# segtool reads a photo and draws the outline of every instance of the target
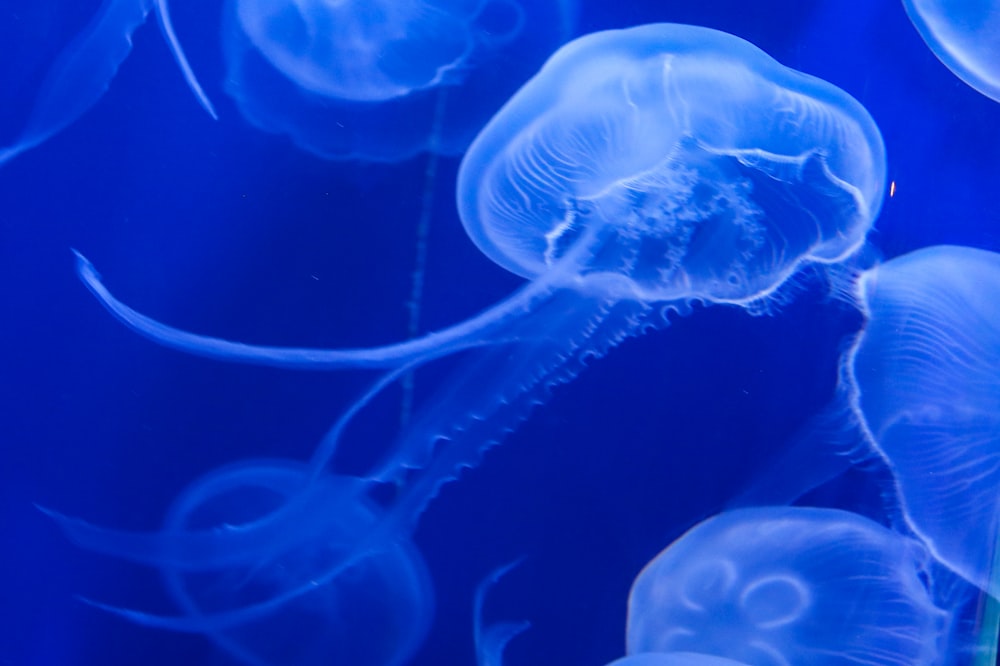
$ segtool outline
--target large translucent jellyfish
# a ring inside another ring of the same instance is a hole
[[[454,155],[464,151],[482,126],[553,50],[569,39],[573,23],[573,0],[350,0],[338,3],[261,0],[226,0],[223,39],[228,71],[226,89],[250,124],[264,130],[288,135],[299,147],[328,158],[396,161],[424,151]]]
[[[459,212],[469,236],[494,261],[531,281],[491,309],[451,327],[407,342],[369,349],[331,350],[254,346],[180,331],[142,315],[114,298],[90,262],[80,256],[79,275],[99,300],[124,323],[157,342],[195,354],[224,360],[296,368],[396,367],[441,356],[478,343],[507,339],[501,353],[519,355],[519,365],[494,358],[493,374],[485,401],[496,403],[525,382],[550,384],[549,376],[570,361],[598,354],[627,336],[664,323],[667,311],[685,312],[692,302],[730,304],[760,312],[803,266],[837,263],[860,247],[881,205],[885,180],[884,150],[876,124],[856,101],[828,83],[784,67],[747,42],[719,31],[683,25],[658,24],[585,36],[564,47],[497,114],[475,140],[461,164],[457,190]],[[454,418],[463,412],[461,391],[440,408]]]
[[[902,0],[907,14],[929,47],[942,63],[967,84],[988,97],[1000,102],[1000,61],[997,56],[1000,45],[1000,3],[995,0]]]
[[[1000,596],[1000,583],[994,570],[1000,523],[1000,254],[966,247],[936,246],[895,258],[859,276],[856,297],[868,320],[843,362],[850,403],[871,445],[882,455],[893,472],[904,519],[938,559],[971,582],[995,596]]]
[[[919,541],[902,536],[858,515],[835,509],[781,507],[746,509],[723,513],[698,524],[654,558],[637,577],[630,592],[626,641],[628,654],[685,651],[714,655],[761,666],[786,666],[790,664],[904,664],[911,666],[942,663],[952,617],[933,603],[929,582],[931,556]]]

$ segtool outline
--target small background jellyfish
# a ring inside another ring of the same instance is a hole
[[[981,0],[974,2],[964,2],[960,0],[903,0],[903,4],[912,22],[931,50],[945,66],[966,83],[984,95],[996,101],[1000,101],[1000,70],[996,56],[1000,43],[1000,4],[992,0]]]
[[[78,603],[73,594],[136,607],[170,609],[158,575],[75,547],[33,505],[37,503],[126,529],[157,529],[173,500],[196,478],[238,460],[263,457],[306,460],[335,413],[369,382],[367,377],[260,370],[184,357],[139,339],[94,307],[70,272],[67,248],[85,250],[125,302],[187,329],[315,346],[358,346],[406,338],[413,234],[390,234],[400,220],[411,222],[423,196],[424,163],[418,160],[374,166],[322,161],[294,147],[288,140],[233,121],[213,122],[193,101],[156,28],[136,31],[134,49],[97,110],[74,127],[4,166],[0,183],[0,293],[4,316],[0,362],[0,520],[12,545],[0,551],[1,658],[24,665],[229,664],[203,637],[147,630]],[[843,340],[861,327],[858,314],[808,284],[773,317],[747,317],[736,308],[708,308],[622,346],[559,391],[480,466],[443,489],[412,536],[435,582],[436,619],[412,664],[474,663],[469,624],[470,595],[485,571],[524,555],[522,567],[490,593],[489,616],[530,620],[533,628],[508,645],[504,664],[606,664],[622,656],[627,590],[643,564],[697,521],[713,514],[832,397]],[[665,20],[708,26],[742,36],[788,66],[826,79],[855,96],[876,118],[886,143],[895,196],[887,198],[871,241],[886,260],[925,245],[951,243],[1000,250],[995,232],[996,103],[957,81],[930,53],[898,3],[839,0],[804,3],[789,0],[602,3],[580,3],[579,33]],[[473,248],[457,218],[452,198],[457,161],[442,159],[435,188],[422,327],[433,331],[492,304],[522,282]],[[9,1],[0,6],[0,35],[13,57],[0,59],[0,82],[17,82],[17,105],[0,104],[4,132],[18,128],[48,65],[100,3]],[[207,88],[226,76],[216,17],[195,2],[171,6],[188,55]],[[346,473],[367,466],[370,442],[389,443],[398,433],[400,389],[391,387],[349,431],[337,469]],[[444,362],[417,378],[417,400],[451,369]],[[864,486],[857,478],[824,499],[834,506]]]

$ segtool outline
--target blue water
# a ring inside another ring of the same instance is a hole
[[[220,118],[213,122],[191,95],[152,19],[135,33],[133,49],[105,96],[64,131],[0,167],[0,298],[5,314],[0,331],[0,527],[0,665],[223,664],[232,661],[202,636],[144,628],[82,603],[78,598],[175,615],[157,572],[77,548],[36,505],[119,529],[155,530],[176,496],[193,480],[228,463],[265,456],[306,460],[331,424],[373,379],[367,372],[313,373],[218,363],[158,347],[112,320],[75,277],[71,248],[87,254],[117,297],[138,310],[183,329],[259,344],[351,348],[406,339],[421,206],[433,196],[419,332],[441,329],[492,305],[524,282],[488,260],[466,237],[453,201],[459,158],[440,157],[429,180],[427,154],[393,164],[326,161],[246,122],[223,88],[226,65],[219,42],[219,7],[177,2],[172,10],[175,27]],[[412,540],[426,560],[436,599],[430,631],[412,664],[474,665],[472,602],[476,585],[496,567],[523,558],[488,594],[490,619],[529,620],[532,627],[509,645],[504,664],[605,664],[624,654],[628,587],[643,566],[690,527],[731,505],[732,499],[754,484],[835,399],[838,361],[862,316],[818,281],[805,279],[788,302],[759,317],[735,307],[706,307],[618,346],[562,387],[478,466],[444,487],[421,518]],[[784,65],[824,79],[853,95],[876,120],[886,145],[890,191],[870,237],[872,254],[887,260],[927,245],[950,243],[1000,251],[996,199],[999,106],[960,81],[935,58],[896,1],[791,0],[609,3],[581,0],[573,35],[663,21],[709,26],[748,40]],[[49,67],[101,3],[7,0],[0,5],[0,40],[9,55],[0,62],[0,146],[16,142]],[[337,471],[359,473],[382,455],[403,426],[405,393],[393,386],[352,424],[336,461]],[[860,469],[812,490],[802,502],[878,515],[883,487]],[[447,360],[417,371],[413,388],[417,404],[456,364]]]

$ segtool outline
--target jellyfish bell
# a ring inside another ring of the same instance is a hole
[[[927,45],[939,60],[964,82],[982,94],[996,101],[1000,101],[1000,66],[996,58],[997,47],[1000,42],[1000,4],[994,0],[902,0],[907,14]]]
[[[177,40],[170,22],[166,0],[105,0],[88,24],[66,47],[53,63],[41,86],[25,125],[10,145],[0,147],[0,166],[42,143],[68,127],[100,100],[131,51],[133,33],[144,24],[151,10],[157,14],[164,37],[185,80],[198,102],[211,117],[217,117],[214,107],[197,80]]]
[[[232,0],[239,29],[260,54],[300,88],[326,97],[359,102],[377,102],[404,96],[418,90],[456,82],[465,75],[465,64],[477,48],[476,15],[486,9],[475,6],[479,4],[490,6],[495,2],[437,2],[425,0],[409,0],[397,2],[290,2],[286,0]]]
[[[404,532],[383,529],[383,511],[367,498],[365,480],[327,474],[316,476],[307,465],[281,460],[252,460],[221,468],[196,481],[177,498],[160,533],[122,533],[49,512],[71,540],[84,548],[160,569],[167,589],[182,614],[167,616],[90,602],[97,607],[146,626],[203,634],[243,663],[313,665],[341,659],[360,666],[387,666],[405,663],[424,639],[433,614],[433,594],[424,560]]]
[[[994,597],[1000,596],[1000,586],[994,568],[1000,524],[1000,326],[1000,254],[968,247],[934,246],[895,258],[862,274],[857,283],[857,300],[866,317],[866,325],[844,358],[844,381],[849,403],[869,444],[889,466],[905,523],[921,538],[940,561]]]
[[[933,604],[927,573],[931,559],[923,545],[856,514],[840,510],[793,507],[767,507],[726,512],[698,524],[654,558],[637,577],[630,592],[626,639],[628,654],[682,651],[713,655],[752,664],[841,664],[855,659],[866,663],[937,664],[943,656],[951,622],[950,614]]]
[[[298,147],[325,158],[393,162],[424,152],[455,156],[465,150],[481,126],[553,50],[570,38],[574,11],[573,0],[522,2],[515,0],[419,0],[333,3],[268,0],[226,0],[222,34],[227,66],[226,90],[248,122],[259,129],[288,136]]]

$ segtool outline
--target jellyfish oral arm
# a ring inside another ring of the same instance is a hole
[[[554,275],[536,280],[495,306],[460,324],[413,340],[379,347],[348,349],[323,349],[252,345],[188,332],[164,324],[134,310],[116,298],[103,283],[100,275],[88,259],[75,250],[77,275],[97,299],[115,318],[136,333],[163,346],[194,355],[224,361],[300,370],[336,370],[348,368],[389,369],[417,361],[425,362],[471,347],[480,346],[489,342],[494,331],[508,321],[522,316],[557,286],[559,277]]]
[[[170,19],[167,0],[156,0],[157,17],[163,36],[169,47],[174,58],[184,77],[186,82],[201,106],[214,120],[218,120],[218,116],[211,102],[198,81],[185,55],[174,30]]]

